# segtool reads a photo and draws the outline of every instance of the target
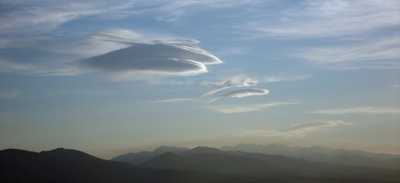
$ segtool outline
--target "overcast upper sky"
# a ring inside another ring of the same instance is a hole
[[[78,149],[105,158],[132,151],[151,150],[159,145],[182,146],[192,147],[202,145],[217,147],[242,143],[264,144],[277,143],[293,146],[321,146],[400,154],[400,2],[396,0],[369,0],[357,1],[335,0],[254,0],[248,1],[226,0],[165,0],[143,1],[121,0],[110,1],[38,0],[1,0],[0,5],[0,149],[17,148],[38,151],[61,147]]]

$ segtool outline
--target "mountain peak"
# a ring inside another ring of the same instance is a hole
[[[166,146],[161,146],[159,147],[153,151],[154,153],[161,154],[168,152],[174,153],[177,154],[181,153],[190,149],[183,147]]]
[[[213,154],[224,154],[227,153],[223,151],[215,148],[207,147],[203,146],[199,146],[197,147],[196,147],[183,153],[184,154]]]
[[[87,160],[100,159],[93,156],[83,152],[77,150],[71,149],[58,148],[48,151],[41,151],[40,154],[43,155],[48,156],[65,158],[70,159],[74,159]]]

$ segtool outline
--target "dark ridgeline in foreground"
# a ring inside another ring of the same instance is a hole
[[[0,150],[0,182],[134,182],[151,183],[156,182],[171,183],[175,182],[179,183],[202,182],[209,183],[225,182],[223,183],[236,182],[326,182],[330,183],[349,182],[371,183],[376,182],[400,182],[400,167],[384,168],[379,164],[375,166],[368,166],[337,164],[303,159],[280,155],[270,155],[262,153],[254,153],[235,150],[236,147],[224,147],[220,149],[205,147],[199,147],[191,149],[162,146],[152,152],[131,153],[119,156],[110,161],[97,158],[80,151],[60,148],[49,151],[44,151],[39,153],[14,149]],[[392,155],[375,154],[375,159],[373,153],[366,154],[372,159],[398,161],[392,164],[399,165],[398,156]],[[361,152],[360,158],[365,158],[365,152]],[[350,153],[351,157],[356,156]],[[335,150],[328,149],[324,151]]]

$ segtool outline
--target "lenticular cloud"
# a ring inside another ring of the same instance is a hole
[[[108,72],[117,73],[148,73],[164,75],[182,75],[180,76],[194,75],[208,72],[206,65],[223,63],[222,61],[215,56],[196,46],[168,41],[165,42],[161,41],[156,42],[146,42],[132,43],[132,46],[125,48],[113,51],[100,55],[81,60],[80,63],[86,66],[101,69]]]
[[[215,86],[211,89],[205,94],[202,96],[206,96],[211,95],[220,91],[223,90],[233,87],[253,86],[258,83],[256,82],[258,81],[253,80],[249,78],[239,79],[239,80],[235,78],[235,79],[228,80],[221,84]]]
[[[206,103],[210,103],[224,97],[236,98],[240,98],[254,96],[258,96],[265,95],[269,93],[269,90],[263,89],[245,89],[241,90],[238,90],[229,92],[218,96],[218,97],[211,100]]]

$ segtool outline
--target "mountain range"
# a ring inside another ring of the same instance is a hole
[[[104,160],[77,150],[58,148],[50,151],[34,152],[16,149],[0,150],[0,182],[139,182],[148,183],[159,182],[167,183],[180,182],[206,182],[214,183],[221,182],[310,182],[364,182],[368,183],[377,182],[400,182],[400,155],[380,154],[354,150],[332,149],[320,147],[289,147],[275,144],[263,145],[240,144],[234,147],[225,146],[221,148],[215,148],[200,146],[191,149],[187,148],[162,146],[152,151],[148,151],[124,154],[109,160]]]

